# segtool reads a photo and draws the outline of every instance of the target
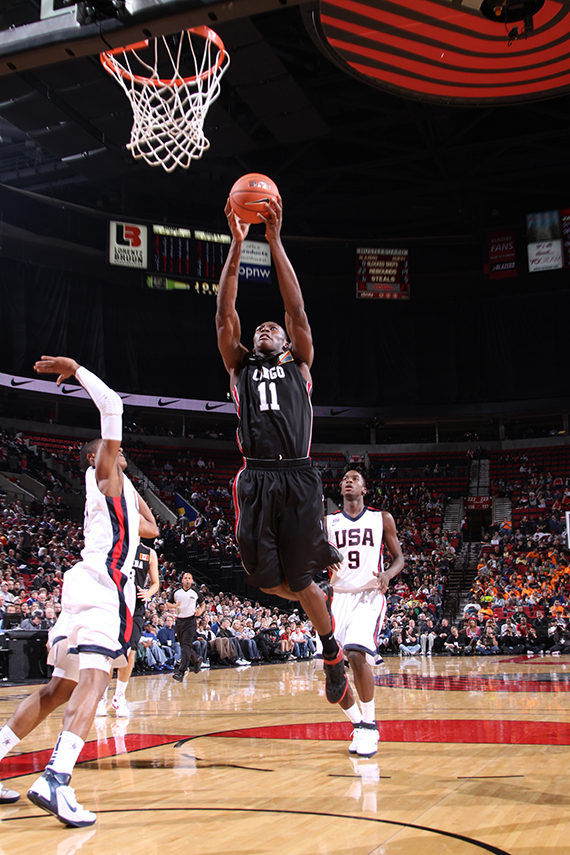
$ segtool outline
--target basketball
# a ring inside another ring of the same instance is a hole
[[[249,223],[258,223],[262,222],[257,213],[265,215],[268,210],[267,204],[270,199],[279,197],[279,192],[277,186],[267,175],[252,173],[243,176],[236,181],[230,192],[230,205],[238,218]]]

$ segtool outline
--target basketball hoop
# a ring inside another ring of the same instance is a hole
[[[210,144],[202,131],[209,105],[220,95],[220,80],[229,64],[229,56],[220,37],[208,27],[203,26],[182,31],[176,48],[170,46],[166,36],[154,39],[154,63],[152,59],[152,47],[147,40],[101,53],[100,58],[104,67],[120,84],[129,98],[133,112],[133,122],[130,141],[127,146],[135,159],[143,159],[152,166],[160,165],[169,173],[178,166],[187,169],[193,159],[199,159]],[[195,73],[191,76],[183,77],[181,71],[183,64],[187,64]]]

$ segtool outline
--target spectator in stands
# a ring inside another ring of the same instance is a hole
[[[444,651],[450,655],[457,656],[461,655],[465,646],[465,638],[460,635],[458,628],[455,624],[450,627],[449,633],[443,645]]]
[[[500,651],[493,624],[489,621],[486,626],[484,634],[477,639],[475,647],[475,653],[479,655],[497,655]]]
[[[402,634],[402,641],[399,645],[399,651],[405,655],[412,656],[419,652],[421,648],[418,638],[414,619],[410,619]]]
[[[43,629],[42,625],[43,617],[43,612],[37,609],[32,612],[30,617],[23,620],[20,625],[20,629],[25,630],[31,631]]]

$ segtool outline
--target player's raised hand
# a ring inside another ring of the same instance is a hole
[[[281,196],[274,198],[269,198],[267,204],[268,209],[267,214],[258,213],[259,218],[266,224],[266,229],[265,236],[268,242],[279,239],[281,230],[283,210]]]
[[[238,218],[231,206],[229,198],[228,199],[224,211],[227,217],[231,233],[234,238],[239,241],[243,241],[247,236],[250,224]]]
[[[41,359],[36,362],[33,369],[40,374],[58,374],[57,383],[58,386],[69,377],[75,374],[76,370],[81,366],[73,359],[61,356],[55,357],[42,355]]]

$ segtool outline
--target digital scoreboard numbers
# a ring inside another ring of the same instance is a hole
[[[160,225],[153,225],[152,229],[151,244],[149,256],[149,272],[169,276],[179,276],[187,278],[195,275],[193,260],[192,233],[189,229]]]
[[[357,298],[410,300],[409,283],[409,254],[407,249],[389,249],[357,248],[356,253],[356,267],[357,275],[356,294]]]
[[[231,244],[231,239],[228,235],[199,231],[194,231],[196,257],[195,276],[199,281],[218,282]]]

